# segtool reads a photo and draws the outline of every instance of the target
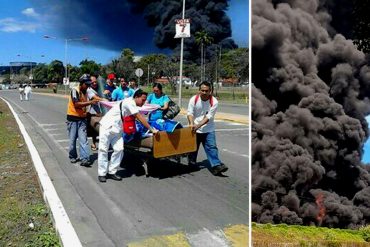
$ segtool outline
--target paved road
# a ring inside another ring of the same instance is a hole
[[[190,171],[185,164],[178,164],[170,162],[162,162],[154,169],[153,176],[148,177],[129,170],[121,169],[120,174],[125,178],[120,182],[109,180],[105,185],[97,182],[97,162],[95,161],[92,168],[81,167],[77,164],[70,164],[67,155],[68,143],[65,120],[65,115],[67,100],[59,97],[34,94],[29,102],[20,102],[17,91],[0,91],[0,95],[11,103],[25,125],[41,157],[80,239],[84,246],[123,246],[134,243],[140,244],[146,241],[171,241],[171,235],[176,243],[183,241],[193,246],[232,246],[229,238],[233,231],[240,234],[240,229],[244,230],[243,234],[246,235],[245,227],[248,223],[248,189],[249,171],[248,167],[249,133],[247,125],[220,121],[216,122],[218,144],[221,158],[230,168],[225,177],[214,177],[208,171],[203,148],[197,161],[202,161],[202,169],[198,171]],[[185,116],[178,116],[178,120],[185,123]],[[91,154],[93,159],[97,158],[96,152]]]

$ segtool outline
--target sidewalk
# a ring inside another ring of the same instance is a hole
[[[249,116],[245,115],[236,114],[220,112],[217,112],[215,118],[216,120],[220,120],[233,122],[243,124],[249,124]],[[56,94],[48,93],[43,93],[35,92],[34,94],[46,95],[51,96],[63,98],[68,98],[69,95]],[[186,110],[188,109],[182,108],[180,114],[185,115],[186,115]]]

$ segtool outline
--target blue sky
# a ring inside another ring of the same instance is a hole
[[[64,62],[64,39],[48,21],[48,16],[42,15],[35,9],[31,0],[3,1],[0,2],[0,38],[1,42],[0,57],[0,65],[8,65],[12,61],[33,61],[38,63],[43,62],[48,63],[56,58]],[[248,46],[249,18],[249,4],[248,0],[231,0],[228,14],[231,20],[233,37],[237,44],[242,47]],[[119,55],[119,52],[94,47],[90,44],[85,42],[75,41],[68,44],[68,62],[76,66],[80,61],[86,58],[91,59],[103,64],[106,64]],[[45,35],[49,35],[57,38],[55,39],[46,39],[42,37]]]
[[[366,163],[370,164],[370,137],[365,143],[363,148],[364,152],[362,159],[363,162]],[[367,116],[366,119],[368,123],[370,129],[370,116]]]

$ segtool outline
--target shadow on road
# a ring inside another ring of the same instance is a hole
[[[141,157],[126,152],[120,167],[124,169],[117,173],[124,178],[130,177],[134,175],[137,176],[141,176],[145,175],[144,162],[146,162],[148,171],[148,176],[157,178],[162,179],[179,176],[186,174],[191,174],[191,173],[199,171],[204,168],[203,162],[198,164],[200,166],[195,168],[175,161],[169,160],[161,160],[152,158],[144,159]]]

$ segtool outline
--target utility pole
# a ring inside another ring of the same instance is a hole
[[[181,109],[182,103],[182,83],[183,65],[183,53],[184,41],[184,37],[182,37],[181,39],[181,43],[180,60],[180,67],[179,84],[179,102],[178,104]],[[183,0],[182,18],[184,21],[185,17],[185,0]]]

